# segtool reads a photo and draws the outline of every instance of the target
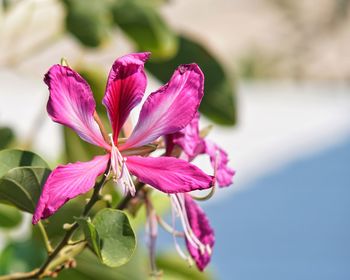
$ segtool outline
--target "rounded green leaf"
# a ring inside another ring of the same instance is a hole
[[[93,221],[93,224],[98,234],[99,235],[93,234],[90,236],[98,236],[100,245],[100,253],[97,254],[101,256],[102,261],[106,266],[115,267],[122,266],[130,260],[136,247],[136,240],[135,235],[128,218],[126,214],[120,210],[110,209],[104,209],[97,213]]]
[[[202,45],[192,40],[182,36],[180,39],[180,44],[178,52],[172,59],[162,62],[152,60],[146,64],[146,68],[157,78],[163,82],[167,82],[171,76],[176,67],[181,64],[192,63],[197,63],[202,70],[205,76],[205,80],[204,95],[201,103],[200,110],[202,113],[216,123],[226,125],[234,125],[236,121],[236,105],[234,97],[234,84],[232,83],[233,77],[230,77],[216,58]]]
[[[13,149],[6,149],[8,150],[4,150],[0,151],[0,178],[6,173],[13,168],[28,166],[31,166],[48,168],[48,166],[46,162],[39,156],[32,152]]]
[[[15,206],[21,210],[31,213],[33,213],[40,195],[42,187],[46,180],[50,172],[49,168],[41,167],[16,167],[18,168],[13,168],[0,178],[0,202],[10,204]]]
[[[20,212],[15,208],[11,206],[7,205],[1,205],[0,203],[0,227],[5,228],[12,228],[16,227],[20,224],[22,220],[22,216]]]
[[[91,221],[90,218],[80,217],[79,218],[75,218],[75,219],[79,225],[83,230],[85,236],[90,248],[95,252],[98,257],[102,260],[101,251],[101,241],[99,237],[98,233],[94,225]]]
[[[40,195],[42,187],[50,172],[47,163],[40,157],[32,152],[10,149],[6,150],[0,151],[0,203],[10,204],[15,206],[21,210],[32,213],[34,212],[36,204]]]

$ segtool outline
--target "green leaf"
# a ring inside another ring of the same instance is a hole
[[[13,149],[6,149],[8,150],[4,150],[0,151],[0,178],[7,172],[13,168],[19,167],[30,166],[49,168],[46,162],[39,156],[32,152]]]
[[[108,209],[104,209],[96,214],[93,221],[94,229],[87,221],[84,226],[84,231],[90,231],[86,237],[87,239],[96,238],[92,243],[94,249],[97,250],[96,254],[101,257],[101,261],[106,265],[112,267],[117,267],[126,264],[131,258],[136,247],[136,242],[135,235],[126,214],[120,210]],[[97,234],[93,231],[97,230]]]
[[[180,45],[177,55],[171,59],[163,62],[151,61],[146,64],[146,68],[162,82],[167,82],[171,76],[176,67],[181,64],[194,62],[198,64],[202,70],[205,76],[205,93],[199,110],[206,116],[216,123],[224,125],[234,125],[236,121],[236,105],[234,95],[234,86],[232,82],[233,78],[229,76],[219,62],[205,47],[194,41],[182,36],[180,39]]]
[[[8,228],[8,229],[16,227],[20,224],[22,220],[22,216],[20,212],[15,208],[11,206],[5,205],[1,205],[0,203],[0,227],[4,228]]]
[[[83,44],[89,47],[97,47],[107,38],[112,21],[112,17],[110,10],[111,1],[107,0],[88,0],[88,4],[86,0],[62,0],[66,5],[67,10],[66,19],[66,27],[68,31],[72,34]]]
[[[41,167],[18,167],[12,169],[2,176],[0,180],[0,202],[10,204],[15,206],[21,210],[31,213],[33,213],[40,195],[42,187],[46,180],[50,172],[49,168]]]
[[[98,233],[94,225],[91,221],[90,218],[84,218],[80,217],[82,218],[75,218],[75,219],[79,225],[83,230],[85,236],[91,249],[96,253],[100,260],[102,260],[101,251],[101,241],[99,237]]]
[[[50,172],[47,163],[40,157],[32,152],[17,150],[7,150],[0,151],[0,202],[13,205],[21,210],[32,213],[35,209],[35,206],[41,193],[41,189]]]
[[[5,127],[1,127],[0,130],[0,150],[5,148],[12,142],[14,138],[14,134],[12,130],[9,128]]]
[[[148,1],[132,0],[126,0],[122,1],[117,1],[113,9],[113,17],[115,22],[135,43],[139,51],[148,51],[152,52],[152,58],[160,60],[167,59],[173,57],[176,53],[178,46],[178,42],[176,34],[172,31],[156,10],[154,5]]]

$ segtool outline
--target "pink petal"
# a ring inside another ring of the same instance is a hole
[[[217,161],[216,180],[218,183],[218,185],[222,187],[229,186],[233,183],[233,177],[235,173],[235,171],[228,166],[229,159],[227,153],[217,145],[209,140],[205,140],[205,153],[209,155],[211,164],[215,170],[216,161]]]
[[[141,110],[138,122],[132,134],[122,148],[135,147],[150,143],[163,135],[174,133],[185,127],[193,118],[198,109],[201,100],[203,96],[204,78],[203,74],[199,67],[195,64],[188,64],[179,66],[168,83],[157,91],[153,93],[148,97]]]
[[[81,138],[90,143],[109,149],[109,145],[104,140],[98,126],[93,117],[95,110],[95,102],[90,88],[86,81],[77,73],[68,67],[57,65],[53,65],[45,76],[44,82],[49,86],[50,96],[47,105],[47,112],[54,121],[67,126],[76,131]]]
[[[178,132],[166,136],[166,142],[167,154],[170,155],[175,144],[181,147],[184,153],[186,160],[191,161],[197,156],[201,154],[209,154],[211,164],[214,170],[216,169],[216,179],[219,186],[223,187],[231,185],[233,182],[233,178],[235,171],[228,166],[229,162],[228,155],[224,150],[214,143],[208,140],[201,138],[199,134],[199,114],[197,113],[190,123],[183,129]]]
[[[190,161],[199,154],[203,153],[205,149],[204,140],[200,137],[199,132],[199,113],[196,113],[194,117],[190,123],[183,129],[173,134],[167,136],[167,145],[169,145],[168,151],[169,153],[172,145],[178,145],[181,147],[188,159]],[[171,139],[168,137],[172,137]]]
[[[108,154],[103,156],[96,156],[93,160],[86,162],[81,162],[71,163],[67,165],[61,165],[54,169],[48,178],[44,186],[32,220],[33,224],[38,223],[40,219],[45,219],[53,214],[69,200],[81,194],[88,192],[94,185],[97,177],[103,173],[106,170],[109,158]]]
[[[112,125],[114,140],[116,144],[118,137],[121,128],[132,110],[142,99],[147,85],[147,79],[144,70],[144,63],[149,57],[151,53],[137,53],[124,56],[115,61],[109,74],[105,95],[103,99],[103,104],[107,107],[108,115]]]
[[[213,177],[206,174],[195,166],[183,160],[172,157],[162,157],[156,158],[152,157],[128,156],[126,162],[127,166],[132,174],[139,178],[139,180],[154,187],[159,190],[166,193],[173,193],[186,192],[210,188],[213,182]]]
[[[190,195],[185,194],[185,206],[187,214],[188,219],[193,232],[199,240],[205,245],[209,246],[212,251],[213,245],[214,247],[215,239],[214,232],[210,225],[208,220],[204,212],[194,201]],[[203,271],[204,269],[210,261],[212,255],[205,251],[203,255],[199,249],[194,247],[186,239],[186,245],[189,252],[196,264],[199,270]]]

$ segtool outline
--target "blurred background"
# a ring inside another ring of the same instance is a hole
[[[202,120],[201,126],[215,125],[209,137],[228,151],[232,166],[237,172],[232,186],[218,191],[212,200],[202,204],[216,232],[216,245],[212,262],[206,274],[195,273],[195,268],[187,269],[175,252],[171,237],[161,230],[158,248],[161,256],[159,263],[167,279],[350,279],[350,166],[350,0],[344,0],[143,0],[2,0],[0,10],[0,148],[11,147],[31,149],[43,156],[54,167],[55,163],[89,159],[92,149],[83,144],[69,132],[51,121],[45,111],[48,93],[42,79],[45,72],[63,57],[67,59],[70,65],[87,79],[91,85],[98,104],[102,98],[109,68],[117,57],[132,51],[152,51],[152,58],[145,68],[151,76],[147,93],[151,92],[168,80],[176,65],[183,63],[198,62],[206,75],[205,97],[201,106]],[[0,238],[0,275],[19,270],[29,270],[42,260],[33,260],[35,250],[35,232],[31,235],[30,216],[0,208],[0,226],[6,227]],[[144,252],[139,252],[128,267],[121,270],[104,269],[91,255],[83,255],[76,270],[60,273],[61,279],[145,279],[141,268],[131,275],[130,267],[142,267],[137,264],[145,262]],[[195,162],[209,172],[208,159],[204,157]],[[9,217],[11,212],[14,221],[4,222]],[[57,229],[50,229],[53,236]]]

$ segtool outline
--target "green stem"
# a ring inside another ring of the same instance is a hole
[[[77,223],[74,223],[71,228],[67,231],[65,235],[61,241],[47,258],[43,265],[38,269],[25,273],[17,273],[1,277],[0,276],[0,280],[31,279],[38,279],[47,276],[47,270],[52,262],[58,257],[64,247],[68,245],[71,237],[77,229],[79,227]],[[100,182],[97,183],[94,188],[94,191],[90,200],[86,205],[82,214],[83,218],[87,216],[96,202],[100,199],[100,191],[106,181],[107,177],[105,174],[108,172],[109,168],[109,163],[104,175]]]
[[[59,243],[55,249],[52,254],[49,255],[46,261],[39,270],[37,275],[40,276],[45,273],[46,268],[48,267],[53,260],[68,243],[71,237],[78,227],[79,227],[77,223],[74,223],[71,228],[67,231],[64,237],[60,243]],[[104,174],[100,182],[95,185],[93,194],[91,198],[85,207],[82,216],[85,217],[87,216],[96,202],[100,199],[100,194],[99,196],[100,191],[104,184],[107,178],[108,177]],[[108,166],[107,170],[109,170],[109,163]]]
[[[53,250],[45,228],[41,221],[40,220],[38,224],[41,234],[42,235],[46,250],[47,250],[48,254],[50,254]]]

